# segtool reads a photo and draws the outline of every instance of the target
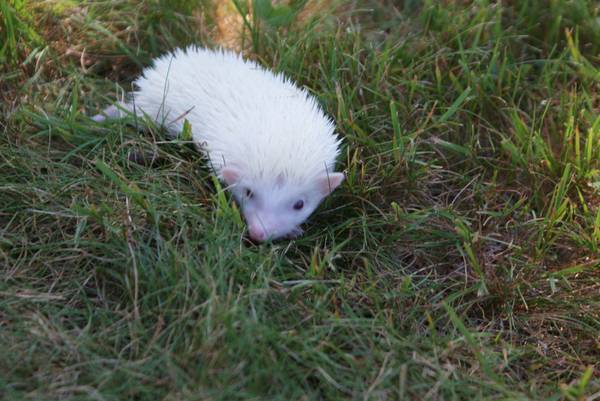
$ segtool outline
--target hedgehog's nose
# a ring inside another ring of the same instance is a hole
[[[250,226],[249,229],[249,234],[250,238],[254,241],[260,242],[265,241],[266,237],[266,232],[260,227],[254,226]]]

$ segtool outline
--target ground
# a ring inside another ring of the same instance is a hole
[[[218,12],[209,0],[56,0],[46,1],[0,0],[0,355],[0,399],[15,400],[600,400],[600,6],[592,0],[457,1],[385,0],[271,3],[257,0],[252,8],[243,2]],[[157,126],[141,130],[123,120],[97,124],[88,118],[118,98],[153,57],[190,42],[216,47],[224,32],[221,14],[235,10],[244,32],[233,46],[272,70],[283,71],[315,95],[335,121],[345,144],[339,166],[347,172],[346,182],[313,215],[300,239],[259,245],[247,242],[239,210],[210,174],[203,160],[185,140],[170,140]]]

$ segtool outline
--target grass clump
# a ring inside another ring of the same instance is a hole
[[[192,43],[212,44],[211,2],[147,1],[18,3],[0,1],[2,45],[0,143],[0,321],[0,393],[4,399],[182,399],[541,400],[593,400],[599,395],[600,317],[600,153],[598,7],[591,1],[458,2],[408,1],[345,2],[302,22],[268,23],[281,4],[246,19],[249,56],[278,71],[284,71],[315,94],[337,123],[345,142],[343,161],[348,180],[311,219],[301,239],[257,246],[245,242],[240,215],[193,149],[152,127],[142,133],[120,120],[98,125],[86,118],[126,91],[130,82],[150,60],[168,49]],[[153,156],[142,166],[139,155]]]

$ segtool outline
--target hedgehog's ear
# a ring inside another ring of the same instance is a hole
[[[344,174],[338,172],[336,173],[331,173],[325,174],[317,179],[317,185],[319,190],[324,197],[328,195],[341,184],[344,178]]]
[[[223,180],[227,185],[231,186],[235,184],[240,180],[241,176],[241,172],[237,169],[233,167],[227,166],[228,167],[223,167],[220,172],[220,174]]]

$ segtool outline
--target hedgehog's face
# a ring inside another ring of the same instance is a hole
[[[312,213],[326,196],[330,194],[343,181],[344,173],[330,173],[316,178],[305,186],[290,185],[280,178],[270,182],[255,183],[243,176],[237,169],[230,167],[221,169],[221,177],[229,186],[236,200],[240,206],[248,227],[249,236],[255,241],[273,240],[284,237],[295,237],[302,233],[300,226]]]

